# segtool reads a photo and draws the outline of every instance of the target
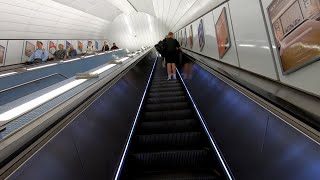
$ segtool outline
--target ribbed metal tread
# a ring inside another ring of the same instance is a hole
[[[179,103],[173,102],[175,103],[167,103],[151,104],[147,104],[145,107],[145,111],[164,111],[175,110],[179,110],[188,109],[189,105],[188,102],[177,102]]]
[[[140,146],[145,147],[148,149],[148,147],[153,146],[152,149],[157,149],[162,150],[166,149],[179,148],[183,146],[186,148],[193,147],[199,147],[203,146],[203,143],[201,143],[204,137],[202,132],[187,132],[183,133],[177,133],[159,134],[143,135],[139,135],[135,136],[135,143]]]
[[[147,98],[146,103],[149,104],[164,103],[170,103],[181,102],[185,102],[187,101],[187,97],[185,96],[178,96],[174,97],[159,97]]]
[[[170,151],[158,152],[142,153],[138,153],[132,154],[132,159],[138,167],[149,169],[157,169],[184,168],[192,168],[207,167],[208,165],[208,160],[207,162],[209,155],[208,150],[189,150],[185,151],[183,150],[179,150],[177,151]]]
[[[165,80],[167,81],[163,80],[159,80],[157,81],[152,81],[152,85],[160,85],[175,84],[179,84],[181,83],[177,80]]]
[[[182,91],[167,92],[161,92],[153,93],[149,93],[148,97],[150,98],[157,97],[172,97],[181,96],[185,95],[184,91],[180,90]]]
[[[217,173],[216,173],[211,169],[187,169],[185,170],[173,171],[168,171],[148,172],[137,172],[135,177],[131,177],[130,179],[135,180],[217,180],[221,179]]]
[[[189,132],[200,129],[198,122],[195,121],[197,120],[191,119],[184,119],[182,120],[176,120],[164,121],[146,122],[142,122],[139,127],[137,133],[142,134],[151,134],[172,133],[177,132],[175,133],[184,132]]]
[[[183,91],[183,88],[180,86],[176,86],[178,87],[174,87],[162,88],[151,88],[150,91],[151,93],[158,92],[170,92],[179,91]]]
[[[192,110],[191,109],[188,109],[184,110],[179,110],[165,111],[161,111],[145,112],[143,115],[143,119],[146,121],[154,121],[169,120],[186,119],[192,118],[193,116],[194,115]]]
[[[157,84],[151,85],[151,88],[162,88],[177,87],[181,87],[181,84],[179,83],[175,83],[173,84]]]

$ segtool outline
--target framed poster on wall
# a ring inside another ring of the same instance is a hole
[[[215,25],[217,40],[219,56],[221,58],[225,57],[224,56],[230,48],[231,46],[231,41],[229,31],[228,22],[227,17],[226,8],[224,7]]]
[[[98,50],[99,49],[99,45],[98,41],[95,41],[95,49]]]
[[[53,41],[49,41],[49,52],[52,56],[55,52],[57,47],[55,42]]]
[[[79,40],[78,41],[78,49],[81,53],[83,50],[83,42]]]
[[[193,44],[193,29],[192,25],[190,25],[189,32],[189,45],[192,50]]]
[[[184,32],[184,46],[187,47],[187,42],[188,40],[187,35],[187,31],[185,27]]]
[[[203,19],[201,19],[199,23],[198,30],[198,34],[199,44],[200,50],[201,52],[205,44],[204,30]]]
[[[70,50],[70,48],[71,44],[70,41],[66,41],[66,49],[69,53]]]
[[[283,74],[291,73],[320,59],[320,53],[319,49],[320,43],[320,0],[273,0],[267,9],[269,18],[271,22],[276,45],[278,52]]]
[[[28,57],[32,57],[31,56],[35,50],[35,45],[28,41],[26,41],[25,51],[25,55]]]
[[[0,46],[0,64],[1,66],[4,62],[5,54],[5,47],[1,45]]]

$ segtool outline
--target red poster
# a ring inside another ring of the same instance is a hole
[[[227,19],[226,8],[224,7],[217,21],[215,26],[216,30],[218,47],[218,50],[220,58],[223,58],[224,56],[230,48],[231,47],[231,43]]]

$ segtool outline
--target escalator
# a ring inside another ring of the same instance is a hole
[[[149,90],[130,144],[124,164],[120,179],[156,180],[161,179],[198,180],[206,180],[227,179],[218,161],[211,145],[208,137],[204,130],[200,121],[196,114],[180,80],[173,80],[167,81],[165,69],[161,67],[161,63],[159,61],[156,65]]]

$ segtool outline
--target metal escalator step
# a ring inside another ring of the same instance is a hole
[[[178,102],[176,103],[167,103],[151,104],[146,104],[145,109],[145,111],[162,111],[177,110],[188,109],[189,105],[188,102]]]
[[[143,120],[148,121],[156,121],[171,120],[188,119],[193,118],[193,111],[190,109],[185,109],[187,110],[183,110],[165,111],[161,111],[149,112],[145,112],[143,115]]]
[[[150,88],[150,92],[152,93],[159,92],[172,92],[177,91],[181,91],[184,89],[180,86],[176,86],[178,87],[169,87],[165,88],[167,87],[161,88]]]
[[[181,83],[177,80],[169,80],[165,81],[152,81],[152,85],[158,85],[173,84],[179,84]]]
[[[178,133],[162,134],[140,135],[136,135],[135,138],[135,142],[137,146],[143,148],[144,152],[149,151],[156,150],[158,151],[163,150],[176,149],[180,149],[181,147],[186,148],[192,148],[197,149],[203,147],[203,139],[205,139],[202,132],[186,132],[184,133]]]
[[[189,132],[200,129],[199,125],[196,120],[192,119],[186,119],[184,120],[176,120],[166,121],[146,122],[142,122],[139,126],[137,133],[142,134],[155,134],[168,133],[172,133],[177,132],[175,133],[184,132]]]
[[[141,172],[137,172],[130,179],[137,180],[219,180],[220,178],[218,174],[216,173],[211,169],[185,169],[187,170],[171,171],[161,171]]]
[[[181,84],[180,83],[176,83],[174,84],[159,84],[151,85],[151,88],[164,88],[177,87],[181,87]]]
[[[170,103],[181,102],[185,102],[187,101],[187,97],[185,96],[178,96],[174,97],[160,97],[148,98],[146,102],[149,104],[164,103]]]
[[[169,151],[159,152],[143,153],[139,153],[131,154],[132,158],[131,160],[136,166],[147,170],[147,169],[162,170],[174,168],[193,168],[210,167],[210,165],[208,165],[209,154],[208,150],[204,149],[205,150],[189,150]]]
[[[185,92],[183,91],[177,91],[175,92],[163,92],[153,93],[149,93],[148,97],[150,98],[155,97],[166,97],[177,96],[181,96],[185,95]]]

